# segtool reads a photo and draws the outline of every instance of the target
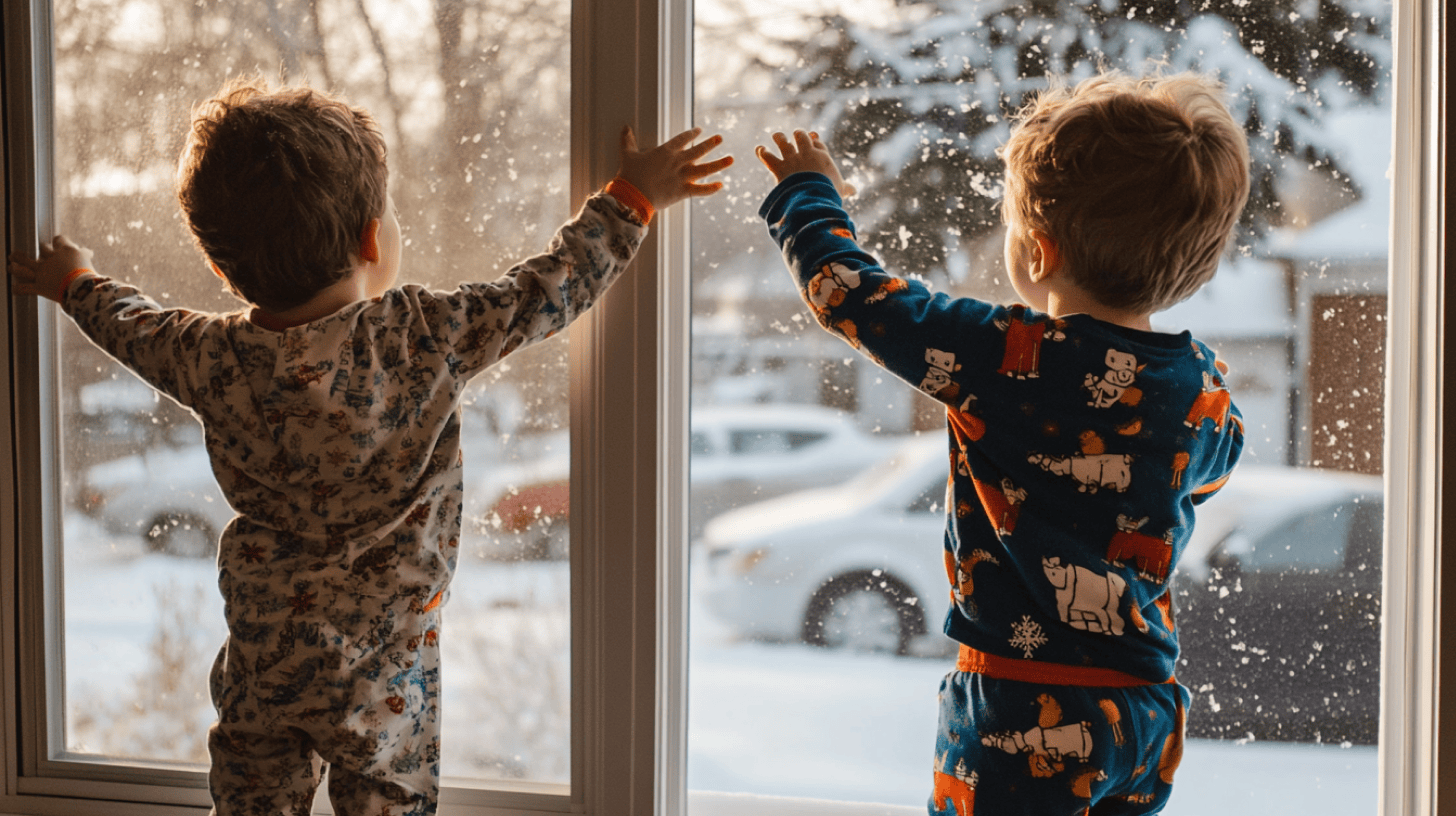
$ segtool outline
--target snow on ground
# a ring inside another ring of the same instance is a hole
[[[927,796],[935,720],[935,695],[949,660],[843,654],[803,646],[741,642],[694,604],[690,656],[688,779],[693,805],[696,816],[736,810],[747,794],[754,813],[818,813],[814,799],[888,804],[856,813],[919,813]],[[130,752],[156,757],[183,728],[201,732],[210,720],[204,678],[224,631],[211,562],[148,555],[71,517],[66,520],[73,553],[65,568],[69,713],[75,722],[93,721],[140,702],[170,713],[126,721],[120,731],[137,746]],[[474,767],[477,775],[564,781],[568,659],[564,608],[557,604],[567,575],[561,564],[506,565],[466,559],[448,607],[446,697],[449,776]],[[1375,748],[1193,741],[1187,749],[1168,812],[1179,816],[1321,814],[1325,816],[1364,816],[1375,811],[1377,760]],[[176,689],[143,674],[167,657],[188,663]],[[98,743],[106,722],[94,722],[77,748],[116,751]],[[189,712],[185,722],[173,723],[178,705]]]
[[[806,646],[738,643],[706,613],[694,608],[690,667],[688,789],[816,799],[851,800],[923,808],[929,791],[939,682],[953,664],[950,660],[842,654]],[[1167,813],[1179,816],[1286,816],[1293,813],[1319,813],[1323,816],[1365,816],[1376,811],[1377,759],[1375,748],[1193,740],[1188,743]],[[770,810],[760,801],[755,812]]]

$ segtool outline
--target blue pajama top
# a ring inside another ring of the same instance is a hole
[[[1172,677],[1178,648],[1168,579],[1194,527],[1194,508],[1225,483],[1243,447],[1243,426],[1225,384],[1225,369],[1209,348],[1189,335],[1132,330],[1078,314],[1055,319],[1021,305],[1005,306],[932,292],[918,280],[890,275],[856,241],[855,230],[831,181],[818,173],[797,173],[776,186],[760,209],[810,310],[821,325],[885,369],[945,405],[949,440],[947,514],[944,554],[951,602],[944,632],[962,645],[961,668],[1016,679],[1078,685],[1124,685],[1165,682]]]

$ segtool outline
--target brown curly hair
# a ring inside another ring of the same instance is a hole
[[[1059,245],[1073,281],[1104,305],[1151,314],[1187,298],[1213,277],[1249,191],[1249,154],[1246,136],[1229,111],[1221,83],[1190,72],[1137,78],[1108,71],[1070,88],[1058,81],[1023,108],[1006,144],[999,151],[1007,169],[1002,215],[1032,229],[1045,230]]]
[[[265,81],[252,76],[230,80],[214,97],[194,109],[191,130],[180,160],[178,195],[181,207],[199,247],[239,297],[268,311],[283,311],[308,301],[318,291],[348,276],[367,224],[384,213],[387,179],[386,146],[372,115],[329,95],[301,86],[270,91]]]

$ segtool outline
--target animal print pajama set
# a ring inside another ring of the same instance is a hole
[[[931,812],[961,816],[984,814],[1152,814],[1162,809],[1180,756],[1187,692],[1172,679],[1178,650],[1168,578],[1193,528],[1194,508],[1225,483],[1242,449],[1242,425],[1212,351],[1188,335],[1136,331],[1075,314],[1058,320],[1021,306],[1006,307],[933,293],[916,280],[889,276],[855,241],[854,229],[832,184],[823,175],[800,172],[778,184],[760,210],[819,322],[875,362],[946,406],[949,441],[949,476],[944,556],[952,603],[944,631],[962,645],[958,666],[942,683]]]
[[[129,286],[100,277],[80,276],[65,292],[64,308],[95,343],[201,419],[215,476],[237,516],[222,534],[217,564],[230,634],[213,667],[211,688],[219,719],[210,734],[214,812],[250,816],[308,813],[323,764],[330,766],[330,798],[340,816],[418,816],[435,812],[439,771],[439,615],[456,562],[462,500],[459,398],[470,377],[524,345],[549,337],[584,312],[627,266],[647,232],[643,215],[603,193],[592,197],[555,237],[546,253],[521,263],[493,283],[466,284],[447,293],[407,285],[305,325],[274,332],[257,325],[244,313],[218,315],[163,308]]]

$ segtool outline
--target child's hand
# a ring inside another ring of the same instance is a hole
[[[797,172],[815,172],[823,174],[831,180],[841,197],[848,198],[857,192],[855,187],[843,179],[831,155],[817,133],[794,130],[792,141],[781,132],[774,133],[772,137],[782,157],[775,156],[769,148],[760,145],[756,150],[756,155],[775,177],[776,181],[780,181]]]
[[[57,236],[51,244],[41,242],[39,257],[33,260],[24,260],[12,254],[8,268],[12,292],[16,295],[34,295],[60,302],[62,297],[62,286],[74,270],[92,268],[93,251],[73,243],[63,236]]]
[[[729,155],[704,164],[698,161],[722,142],[722,136],[715,135],[695,145],[690,143],[701,133],[701,127],[682,132],[655,148],[639,152],[631,127],[625,127],[621,137],[620,163],[617,175],[635,186],[648,200],[654,209],[663,209],[687,197],[711,195],[722,188],[723,182],[697,183],[701,179],[725,169],[734,162]]]

